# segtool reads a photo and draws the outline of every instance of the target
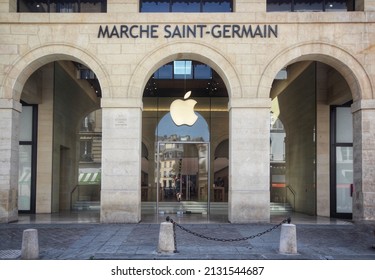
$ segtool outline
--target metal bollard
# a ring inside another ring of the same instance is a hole
[[[22,246],[21,255],[21,259],[26,260],[35,260],[39,258],[39,250],[38,235],[38,231],[35,229],[27,229],[23,231]]]
[[[280,242],[279,247],[279,252],[282,254],[297,254],[297,247],[296,230],[296,226],[293,224],[283,224],[281,228]]]
[[[162,222],[160,226],[159,240],[158,247],[158,252],[161,253],[174,253],[175,251],[174,237],[173,224],[169,222]]]

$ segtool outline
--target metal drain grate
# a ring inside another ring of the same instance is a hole
[[[21,250],[0,250],[0,259],[17,259],[21,254]]]

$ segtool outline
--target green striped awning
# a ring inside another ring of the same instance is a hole
[[[92,172],[88,173],[80,173],[79,176],[79,185],[89,185],[87,184],[97,185],[101,183],[101,173],[99,172]]]

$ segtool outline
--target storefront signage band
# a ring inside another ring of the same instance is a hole
[[[162,26],[156,25],[100,25],[98,33],[98,38],[127,38],[131,39],[140,38],[202,38],[206,37],[221,38],[278,38],[278,25],[267,25],[269,24],[259,25],[219,24],[214,25],[196,24],[194,25],[166,25]]]

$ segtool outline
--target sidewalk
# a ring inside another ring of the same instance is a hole
[[[25,229],[33,228],[38,230],[40,260],[86,260],[93,259],[122,260],[133,259],[137,260],[176,259],[192,259],[196,260],[205,259],[224,259],[237,260],[241,259],[262,260],[297,260],[301,259],[306,260],[375,260],[375,251],[372,247],[375,243],[375,222],[364,223],[310,224],[306,223],[302,224],[294,223],[292,219],[292,224],[296,224],[297,236],[297,254],[287,255],[279,253],[280,236],[281,226],[258,237],[234,242],[228,242],[209,240],[184,231],[177,227],[176,232],[177,253],[161,254],[157,252],[160,223],[118,224],[78,223],[51,223],[47,224],[25,223],[0,224],[0,260],[19,259],[21,254],[22,234]],[[183,227],[199,235],[221,239],[243,239],[268,230],[279,223],[259,224],[233,224],[225,223],[203,224],[182,224]]]

